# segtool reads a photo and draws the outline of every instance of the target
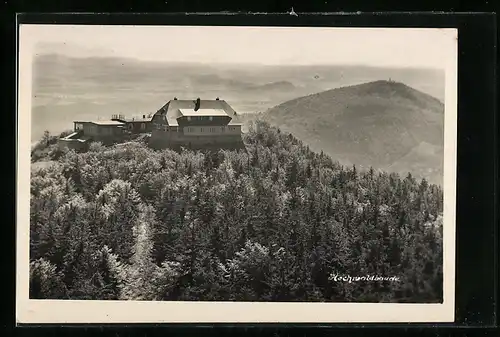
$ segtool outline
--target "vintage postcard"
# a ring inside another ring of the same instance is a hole
[[[19,27],[17,143],[17,323],[291,323],[453,322],[455,307],[455,197],[457,117],[457,29],[371,28],[57,25],[23,25]]]

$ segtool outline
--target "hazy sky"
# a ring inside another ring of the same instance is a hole
[[[20,45],[29,44],[37,47],[36,52],[52,52],[78,56],[108,56],[131,57],[145,60],[220,63],[299,64],[358,64],[374,66],[420,67],[443,68],[455,51],[456,31],[448,29],[354,28],[300,28],[185,26],[127,26],[23,25],[20,29]]]

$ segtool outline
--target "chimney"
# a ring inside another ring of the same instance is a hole
[[[199,110],[201,103],[200,97],[199,99],[198,97],[195,103],[195,106],[194,111],[195,111]]]
[[[143,119],[146,119],[146,115],[143,115]]]
[[[217,97],[216,99],[218,102],[219,98],[219,97]]]
[[[174,97],[174,100],[177,100],[177,97]]]

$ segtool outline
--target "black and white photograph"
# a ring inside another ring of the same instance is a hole
[[[20,25],[19,32],[17,283],[18,321],[37,322],[361,322],[454,320],[454,297],[457,33],[456,29],[199,26],[28,25]]]

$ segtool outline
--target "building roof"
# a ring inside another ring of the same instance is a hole
[[[140,118],[142,119],[126,119],[126,122],[129,123],[147,123],[151,122],[151,118],[147,119],[148,118],[144,119]]]
[[[150,122],[152,118],[152,116],[148,117],[148,115],[147,114],[145,118],[143,118],[142,114],[141,116],[135,116],[127,117],[124,119],[127,123],[136,122]]]
[[[74,121],[74,123],[88,123],[105,126],[121,126],[125,124],[125,123],[119,121],[109,120],[95,120],[91,121]]]
[[[182,116],[227,116],[228,114],[222,109],[210,109],[200,108],[199,110],[179,108],[179,110]]]
[[[157,111],[155,115],[162,115],[170,126],[178,126],[177,119],[178,118],[183,116],[182,110],[189,115],[190,111],[192,111],[197,114],[189,116],[215,116],[211,113],[217,113],[217,116],[227,116],[232,118],[235,114],[234,110],[225,100],[200,100],[200,107],[198,111],[194,112],[195,104],[195,100],[169,100],[162,108]],[[206,114],[209,110],[211,114]]]
[[[89,122],[97,125],[108,126],[121,126],[125,124],[125,123],[119,121],[107,120],[96,120],[92,121],[89,121]]]

